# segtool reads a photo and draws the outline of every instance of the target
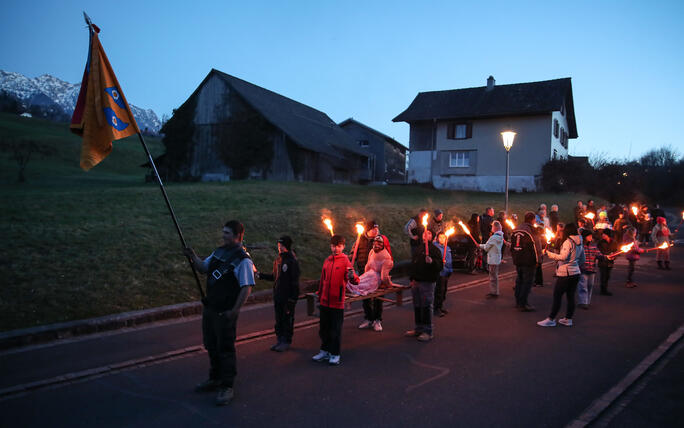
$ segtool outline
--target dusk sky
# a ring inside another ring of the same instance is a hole
[[[418,92],[484,86],[489,75],[493,75],[498,85],[571,77],[579,138],[570,141],[570,154],[634,159],[650,149],[668,145],[684,155],[681,131],[684,90],[684,1],[575,1],[571,2],[495,1],[482,2],[350,1],[121,1],[112,2],[3,0],[0,30],[0,69],[35,77],[46,73],[73,83],[80,82],[87,54],[88,36],[81,11],[86,11],[101,29],[100,38],[129,102],[144,108],[152,108],[160,117],[183,103],[213,67],[321,110],[337,122],[352,117],[409,145],[409,124],[390,121],[410,104]]]

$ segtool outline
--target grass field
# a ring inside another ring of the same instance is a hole
[[[67,132],[66,125],[0,115],[0,135],[31,136],[59,148],[54,157],[32,161],[28,167],[28,183],[16,184],[16,166],[2,153],[0,183],[0,235],[4,244],[0,250],[0,331],[196,300],[198,295],[190,269],[181,254],[180,242],[157,185],[143,183],[145,157],[139,143],[131,139],[115,142],[114,153],[89,173],[82,172],[78,166],[80,140]],[[166,189],[187,240],[202,257],[208,255],[221,241],[221,227],[226,220],[234,218],[242,221],[246,228],[245,242],[249,246],[267,247],[251,251],[259,270],[270,271],[275,252],[275,242],[281,234],[291,234],[301,264],[304,279],[318,278],[322,262],[329,252],[329,232],[322,227],[321,215],[331,215],[337,232],[347,236],[349,249],[354,238],[353,225],[358,220],[376,218],[382,232],[389,237],[396,260],[408,259],[408,244],[402,232],[404,223],[422,207],[443,209],[447,220],[467,219],[473,211],[480,213],[491,204],[497,211],[503,208],[503,194],[440,191],[414,186],[370,186],[252,181],[238,181],[229,183],[169,184]],[[511,194],[511,211],[521,214],[542,202],[559,204],[562,218],[570,214],[577,198],[587,199],[586,195],[528,194]],[[150,143],[155,154],[163,151],[160,142],[153,139]],[[272,284],[259,282],[258,288],[268,288]]]

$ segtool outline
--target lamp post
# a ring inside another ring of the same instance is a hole
[[[509,176],[509,166],[510,150],[513,144],[516,133],[512,131],[505,131],[501,133],[504,147],[506,151],[506,168],[505,191],[505,212],[508,216],[508,204]]]

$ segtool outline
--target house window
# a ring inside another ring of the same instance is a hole
[[[472,124],[468,123],[449,123],[447,130],[447,139],[467,139],[472,137]]]
[[[469,151],[456,151],[454,152],[450,152],[449,167],[454,168],[454,167],[459,168],[466,168],[470,167],[470,160]]]
[[[552,159],[555,160],[557,159],[557,150],[555,149],[553,149],[553,155]]]
[[[369,141],[367,140],[358,140],[358,143],[360,147],[364,148],[368,148],[369,146]]]
[[[564,104],[562,104],[560,110],[561,115],[564,116],[565,112],[565,109]]]
[[[553,126],[553,134],[555,138],[559,138],[559,123],[557,119],[554,119]]]
[[[568,136],[566,132],[563,128],[561,128],[560,133],[560,142],[562,146],[566,149],[568,148]]]

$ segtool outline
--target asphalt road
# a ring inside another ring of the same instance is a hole
[[[541,328],[536,325],[550,310],[553,279],[551,268],[545,269],[545,287],[533,289],[530,301],[539,311],[522,314],[513,308],[512,278],[501,281],[502,297],[495,301],[485,300],[486,284],[457,289],[447,295],[448,316],[435,320],[435,339],[428,344],[402,337],[403,331],[412,327],[412,306],[385,307],[383,333],[357,329],[360,314],[344,319],[341,365],[335,368],[309,361],[318,349],[317,325],[301,328],[295,334],[293,349],[283,354],[269,352],[272,335],[244,341],[238,345],[238,375],[235,400],[227,407],[214,407],[213,396],[193,393],[192,386],[207,377],[207,354],[196,349],[201,342],[199,322],[196,318],[0,353],[0,389],[116,364],[180,349],[194,348],[175,357],[89,377],[77,382],[58,382],[52,387],[0,398],[0,427],[86,427],[260,426],[493,426],[562,427],[575,419],[600,396],[611,388],[684,323],[684,253],[674,248],[672,271],[655,270],[652,252],[639,263],[635,279],[640,287],[625,289],[626,263],[619,262],[611,281],[612,297],[595,295],[590,310],[577,309],[574,327]],[[634,406],[626,408],[646,412],[661,401],[650,396],[665,391],[681,404],[682,386],[661,375],[644,389],[657,388],[647,397],[635,393]],[[269,304],[247,308],[239,318],[239,336],[272,328],[272,310]],[[684,415],[665,407],[671,414],[657,419],[632,418],[626,411],[617,412],[611,426],[625,419],[632,426],[671,426]],[[485,277],[460,274],[452,276],[451,286]],[[668,375],[682,365],[679,356],[661,372]],[[298,304],[297,322],[310,320],[304,313],[304,301]]]

